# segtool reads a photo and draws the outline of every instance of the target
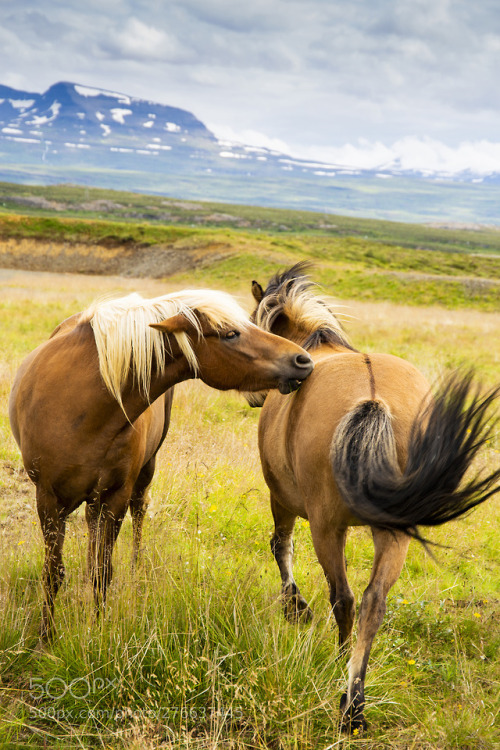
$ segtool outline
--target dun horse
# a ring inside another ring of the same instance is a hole
[[[430,397],[428,381],[408,362],[387,354],[362,354],[351,347],[330,306],[311,291],[312,284],[304,274],[308,264],[299,264],[271,280],[265,292],[256,281],[251,285],[257,306],[252,318],[264,329],[296,342],[311,353],[316,368],[298,392],[288,399],[280,400],[272,393],[249,396],[250,403],[263,406],[259,426],[259,444],[263,470],[270,492],[275,531],[270,544],[281,574],[283,608],[288,619],[310,618],[312,614],[293,578],[292,565],[293,548],[292,535],[297,515],[309,520],[313,543],[330,587],[330,600],[339,630],[341,652],[348,653],[355,614],[355,599],[347,581],[344,551],[348,526],[370,525],[375,549],[372,573],[359,610],[358,636],[350,658],[347,690],[340,703],[343,728],[350,730],[364,728],[364,684],[371,645],[385,614],[387,593],[400,575],[411,537],[424,541],[417,526],[441,524],[461,515],[499,490],[500,469],[462,484],[463,476],[493,427],[486,414],[491,403],[500,393],[500,387],[481,397],[469,374],[450,378],[436,397]]]
[[[295,344],[257,328],[231,296],[210,290],[186,291],[147,300],[135,294],[117,300],[97,303],[82,313],[65,320],[21,365],[12,388],[9,406],[11,425],[28,474],[35,484],[37,508],[45,543],[43,578],[45,598],[42,615],[41,638],[46,641],[52,632],[54,600],[64,577],[62,550],[67,516],[86,501],[86,518],[89,530],[88,565],[93,584],[97,608],[103,602],[112,576],[111,553],[128,507],[133,521],[133,560],[137,557],[146,505],[145,495],[154,473],[156,454],[168,430],[174,384],[196,376],[217,389],[253,390],[278,387],[284,394],[296,388],[314,367],[308,354]]]

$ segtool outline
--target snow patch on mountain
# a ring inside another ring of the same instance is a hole
[[[18,109],[23,110],[28,109],[34,105],[35,101],[30,99],[9,99],[9,102],[14,109]]]
[[[134,113],[129,109],[114,108],[110,110],[112,119],[117,122],[121,124],[125,124],[125,117]]]
[[[81,86],[82,85],[74,84],[74,89],[79,95],[88,98],[102,96],[116,99],[121,103],[129,105],[131,104],[131,98],[125,95],[97,88]]]

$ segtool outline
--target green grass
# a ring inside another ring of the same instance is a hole
[[[85,528],[81,514],[70,521],[65,555],[69,581],[60,594],[57,609],[58,639],[45,655],[32,651],[40,598],[41,545],[30,539],[3,561],[2,670],[4,688],[2,738],[11,747],[91,747],[157,747],[166,742],[168,747],[240,747],[325,748],[339,741],[337,703],[345,681],[345,665],[337,659],[336,637],[329,619],[326,585],[316,563],[307,525],[299,522],[296,533],[296,575],[316,614],[312,626],[295,627],[283,621],[277,599],[278,577],[267,545],[271,521],[262,480],[249,476],[248,467],[218,455],[179,473],[166,449],[153,493],[152,514],[145,527],[145,559],[134,577],[129,569],[130,523],[125,524],[115,557],[116,577],[105,618],[98,624],[93,619],[90,592],[84,576]],[[341,742],[344,747],[403,748],[412,746],[450,748],[494,748],[500,736],[495,723],[498,712],[498,580],[493,577],[499,549],[493,533],[479,544],[484,528],[496,523],[494,506],[432,535],[454,549],[437,553],[440,565],[434,563],[414,544],[402,575],[390,596],[387,615],[373,651],[367,682],[369,735]],[[350,580],[358,595],[366,581],[372,548],[364,529],[352,532],[347,550]],[[239,435],[248,433],[246,410],[236,398],[209,397],[210,420],[220,426],[230,413]],[[185,388],[178,409],[174,441],[180,434],[192,388]],[[208,420],[201,414],[191,427],[195,433]]]
[[[298,521],[295,533],[295,574],[316,616],[310,625],[294,626],[283,621],[279,600],[279,575],[269,548],[272,519],[257,452],[258,413],[235,394],[219,394],[195,382],[177,387],[170,432],[160,454],[144,531],[142,563],[134,574],[130,569],[131,523],[126,519],[114,553],[115,576],[105,617],[94,620],[91,591],[85,574],[86,528],[82,508],[70,517],[64,551],[67,577],[56,603],[57,639],[44,654],[34,650],[40,613],[43,546],[34,505],[34,488],[24,473],[8,424],[7,401],[10,384],[22,357],[47,337],[58,321],[82,308],[99,294],[137,289],[150,297],[181,286],[217,286],[244,294],[243,302],[250,308],[249,282],[254,275],[263,283],[279,266],[309,254],[319,263],[314,277],[351,307],[346,325],[355,346],[365,351],[386,351],[409,359],[433,381],[442,370],[460,364],[475,365],[486,386],[498,383],[500,370],[500,314],[483,298],[465,298],[462,270],[477,280],[489,279],[489,266],[458,268],[457,273],[433,267],[434,307],[424,307],[431,283],[420,286],[396,275],[417,270],[406,265],[421,257],[438,258],[438,251],[417,251],[407,256],[379,243],[373,268],[364,241],[325,241],[307,236],[258,236],[232,230],[208,230],[236,248],[233,256],[165,281],[10,272],[3,280],[0,321],[0,748],[101,748],[148,750],[155,748],[311,750],[331,748],[378,750],[492,750],[500,744],[499,689],[499,500],[492,500],[463,520],[429,532],[433,540],[447,547],[435,549],[435,561],[413,542],[402,575],[389,596],[387,614],[374,646],[367,675],[367,735],[345,738],[338,733],[338,704],[346,681],[346,665],[339,657],[326,585],[314,551],[307,522]],[[367,530],[352,529],[347,546],[348,576],[358,601],[368,580],[373,551]],[[500,436],[496,433],[478,459],[477,468],[491,469],[499,464]],[[386,285],[393,278],[400,285],[393,293]]]
[[[180,395],[173,428],[153,491],[152,512],[146,523],[144,560],[135,576],[129,571],[130,524],[126,521],[115,557],[116,578],[105,618],[98,625],[93,618],[90,592],[84,576],[85,528],[82,514],[71,517],[65,551],[69,582],[60,594],[57,609],[59,638],[45,655],[32,652],[40,595],[41,544],[29,539],[3,560],[2,668],[4,691],[2,732],[10,746],[43,747],[44,738],[51,747],[158,747],[162,741],[173,747],[210,747],[218,739],[223,747],[325,748],[338,741],[337,703],[345,681],[345,665],[337,659],[336,637],[329,620],[326,586],[314,556],[307,523],[299,522],[296,532],[296,577],[316,612],[312,626],[295,627],[283,621],[277,599],[278,576],[267,545],[271,523],[262,478],[250,475],[248,463],[228,460],[227,422],[235,426],[239,448],[255,424],[255,416],[234,397],[195,393],[186,385]],[[494,574],[499,554],[494,505],[431,535],[437,541],[452,544],[453,549],[438,552],[438,565],[414,544],[402,575],[390,596],[387,615],[373,651],[368,679],[370,733],[365,738],[341,743],[347,747],[409,747],[412,736],[424,748],[494,748],[500,736],[495,724],[498,710],[498,580]],[[190,438],[213,425],[225,451],[181,468],[177,460],[184,447],[177,442],[185,431]],[[372,552],[368,534],[360,528],[351,534],[347,550],[349,577],[358,595],[366,581]],[[198,409],[208,396],[208,413]],[[188,406],[193,400],[199,417]]]
[[[162,227],[145,224],[130,224],[122,222],[91,220],[86,220],[3,215],[0,220],[0,236],[7,238],[41,240],[48,240],[52,242],[64,242],[99,243],[111,245],[144,244],[149,245],[161,243],[169,243],[196,233],[192,230],[179,227]]]
[[[477,276],[460,274],[414,273],[410,270],[392,270],[390,262],[386,268],[379,263],[373,268],[366,262],[361,252],[359,258],[352,252],[351,263],[342,258],[343,253],[335,250],[318,260],[309,251],[308,242],[303,242],[303,251],[272,247],[268,256],[260,253],[239,252],[233,256],[187,273],[178,273],[172,278],[177,282],[189,283],[193,278],[198,285],[215,286],[226,284],[236,287],[248,279],[256,279],[265,283],[274,272],[300,260],[311,259],[313,265],[312,276],[322,287],[325,292],[341,300],[387,301],[418,306],[436,305],[447,309],[471,309],[495,312],[500,308],[500,283],[493,278],[497,270],[486,267]],[[403,259],[394,268],[406,269]],[[500,274],[500,261],[496,262]]]
[[[152,195],[63,184],[50,186],[22,185],[0,182],[0,214],[13,211],[28,216],[67,217],[120,221],[131,225],[140,221],[162,226],[169,224],[191,227],[204,226],[262,232],[283,236],[305,233],[322,237],[350,237],[415,249],[423,248],[450,252],[492,254],[500,254],[500,229],[490,226],[462,228],[458,225],[447,228],[419,224],[361,218],[330,213],[217,203],[205,200],[181,200]]]
[[[248,278],[266,279],[279,268],[305,258],[315,264],[314,276],[329,293],[339,298],[400,303],[421,306],[435,305],[449,309],[473,309],[493,312],[500,309],[500,231],[489,228],[467,230],[438,228],[304,212],[186,201],[69,186],[31,187],[1,183],[0,205],[0,236],[6,243],[0,262],[12,267],[52,268],[72,272],[86,271],[161,276],[162,270],[177,282],[242,288]],[[15,208],[16,214],[6,212]]]

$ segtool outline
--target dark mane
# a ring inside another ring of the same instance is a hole
[[[275,275],[269,282],[259,305],[256,316],[256,322],[266,330],[271,331],[273,324],[280,315],[284,315],[291,321],[299,325],[306,335],[306,340],[300,344],[305,350],[314,349],[323,344],[341,345],[351,350],[356,351],[350,344],[344,331],[331,306],[324,300],[314,294],[313,290],[317,285],[311,281],[307,274],[312,264],[306,261],[302,261]]]

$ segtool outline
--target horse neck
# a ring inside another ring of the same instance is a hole
[[[152,364],[152,375],[150,385],[146,393],[140,391],[131,370],[127,381],[122,391],[122,407],[117,401],[103,386],[102,378],[99,371],[98,356],[93,332],[89,323],[66,325],[66,321],[53,333],[51,346],[59,348],[73,376],[81,377],[76,386],[82,397],[87,393],[87,410],[95,415],[95,419],[99,422],[104,420],[111,431],[122,428],[124,424],[133,423],[157,398],[174,385],[193,376],[186,359],[182,353],[174,336],[169,336],[165,343],[168,356],[164,367],[160,370],[154,360]],[[82,362],[88,363],[84,369],[78,364]]]
[[[122,398],[124,410],[129,422],[133,422],[160,396],[176,384],[193,377],[193,373],[185,357],[179,349],[174,337],[168,337],[172,338],[171,345],[168,351],[170,356],[161,372],[153,361],[151,383],[147,392],[143,393],[139,390],[131,374],[123,391]]]
[[[352,351],[352,348],[343,344],[340,339],[336,342],[323,340],[318,330],[318,336],[315,336],[316,331],[306,330],[296,325],[293,321],[286,319],[285,321],[281,321],[279,325],[272,329],[272,332],[285,338],[307,349],[313,358],[340,353],[348,351]]]

